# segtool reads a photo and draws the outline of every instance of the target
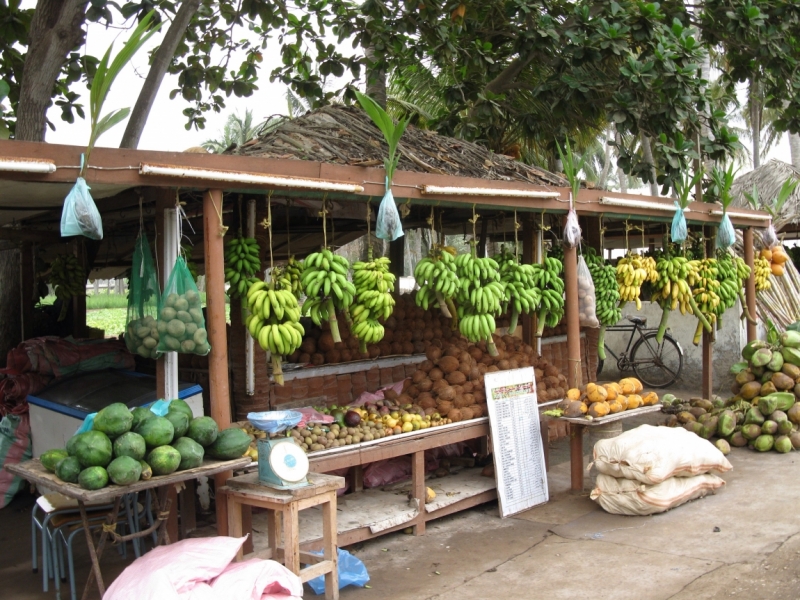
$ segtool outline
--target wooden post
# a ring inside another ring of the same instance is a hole
[[[211,349],[209,356],[209,378],[211,415],[221,430],[230,426],[231,418],[226,321],[224,262],[224,233],[222,219],[223,195],[221,190],[210,190],[205,193],[203,209],[206,290],[207,298],[207,324],[208,338]],[[227,535],[228,522],[226,501],[218,494],[216,499],[217,525],[218,535]],[[216,490],[220,489],[232,475],[232,471],[215,475]]]
[[[702,339],[702,396],[706,399],[711,399],[713,392],[713,346],[714,332],[709,332],[704,329]],[[706,252],[706,256],[714,256],[714,240],[712,236],[706,236],[710,228],[704,227],[703,232],[705,238]]]
[[[390,266],[390,270],[398,279],[405,276],[405,236],[401,236],[396,240],[389,242],[389,257],[391,262]],[[399,280],[397,284],[397,289],[399,289]]]
[[[521,231],[522,235],[522,263],[527,264],[533,264],[536,259],[535,246],[535,239],[534,224],[533,220],[529,214],[525,214],[517,217],[522,220],[522,227]],[[535,317],[524,313],[521,318],[522,326],[522,338],[524,343],[534,347]]]
[[[30,242],[23,242],[21,249],[20,264],[20,297],[21,319],[21,328],[22,340],[26,340],[33,337],[33,319],[34,297],[34,261],[33,244]]]
[[[580,337],[577,272],[577,248],[565,248],[564,255],[565,299],[565,313],[567,325],[567,338],[568,364],[567,380],[569,388],[579,388],[582,383],[580,349]],[[571,490],[576,491],[583,491],[584,480],[583,465],[583,427],[570,424]]]
[[[162,188],[148,188],[144,190],[147,200],[155,200],[156,246],[158,277],[162,290],[166,283],[166,267],[163,263],[165,255],[164,233],[165,211],[174,206],[175,198],[173,190]],[[158,398],[164,399],[167,393],[166,376],[166,355],[162,354],[156,361],[156,392]],[[112,280],[108,280],[107,284],[110,288]]]
[[[747,310],[752,317],[756,318],[757,313],[756,308],[756,291],[755,286],[754,263],[755,255],[754,251],[753,232],[750,226],[743,231],[744,260],[750,268],[750,275],[746,282],[745,291],[746,307],[741,307]],[[748,343],[757,339],[757,325],[747,320],[747,341]]]

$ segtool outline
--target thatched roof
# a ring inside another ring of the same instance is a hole
[[[745,208],[750,208],[744,193],[752,194],[754,185],[757,189],[759,198],[762,203],[770,204],[775,200],[782,185],[788,178],[794,178],[800,180],[800,171],[791,165],[774,158],[764,165],[745,174],[735,180],[732,191],[734,197],[733,206]],[[800,186],[798,186],[783,206],[781,213],[774,223],[775,229],[779,231],[788,224],[800,223]]]
[[[287,118],[275,127],[268,127],[265,133],[241,146],[225,151],[231,154],[286,159],[306,160],[356,166],[381,167],[389,150],[380,131],[362,110],[343,106],[327,106],[294,119]],[[568,185],[566,179],[542,169],[524,164],[510,157],[495,154],[477,144],[439,135],[433,132],[409,126],[403,136],[399,147],[401,155],[398,170],[497,180],[521,181],[533,184],[564,187]]]

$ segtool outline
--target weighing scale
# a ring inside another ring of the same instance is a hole
[[[306,453],[290,438],[272,439],[264,438],[257,441],[258,453],[259,481],[266,486],[282,490],[293,489],[309,485],[306,476],[309,470],[309,463]]]

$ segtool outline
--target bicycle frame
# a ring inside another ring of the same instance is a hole
[[[637,324],[632,323],[630,324],[610,326],[606,328],[606,332],[624,332],[629,331],[630,335],[625,349],[618,355],[613,352],[606,343],[605,347],[606,353],[612,355],[616,361],[617,367],[619,371],[627,371],[633,369],[628,356],[634,343],[640,339],[644,332],[649,329]],[[637,330],[640,337],[636,338]]]

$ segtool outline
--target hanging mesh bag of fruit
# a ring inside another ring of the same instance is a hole
[[[136,241],[130,276],[130,285],[128,299],[126,329],[124,336],[125,342],[129,351],[142,357],[156,359],[159,354],[158,346],[160,337],[157,324],[160,299],[160,294],[157,275],[146,234],[142,230]]]
[[[159,335],[158,352],[172,351],[187,354],[206,355],[210,352],[205,321],[201,305],[201,296],[183,257],[179,255],[166,285],[159,304],[157,327]]]

